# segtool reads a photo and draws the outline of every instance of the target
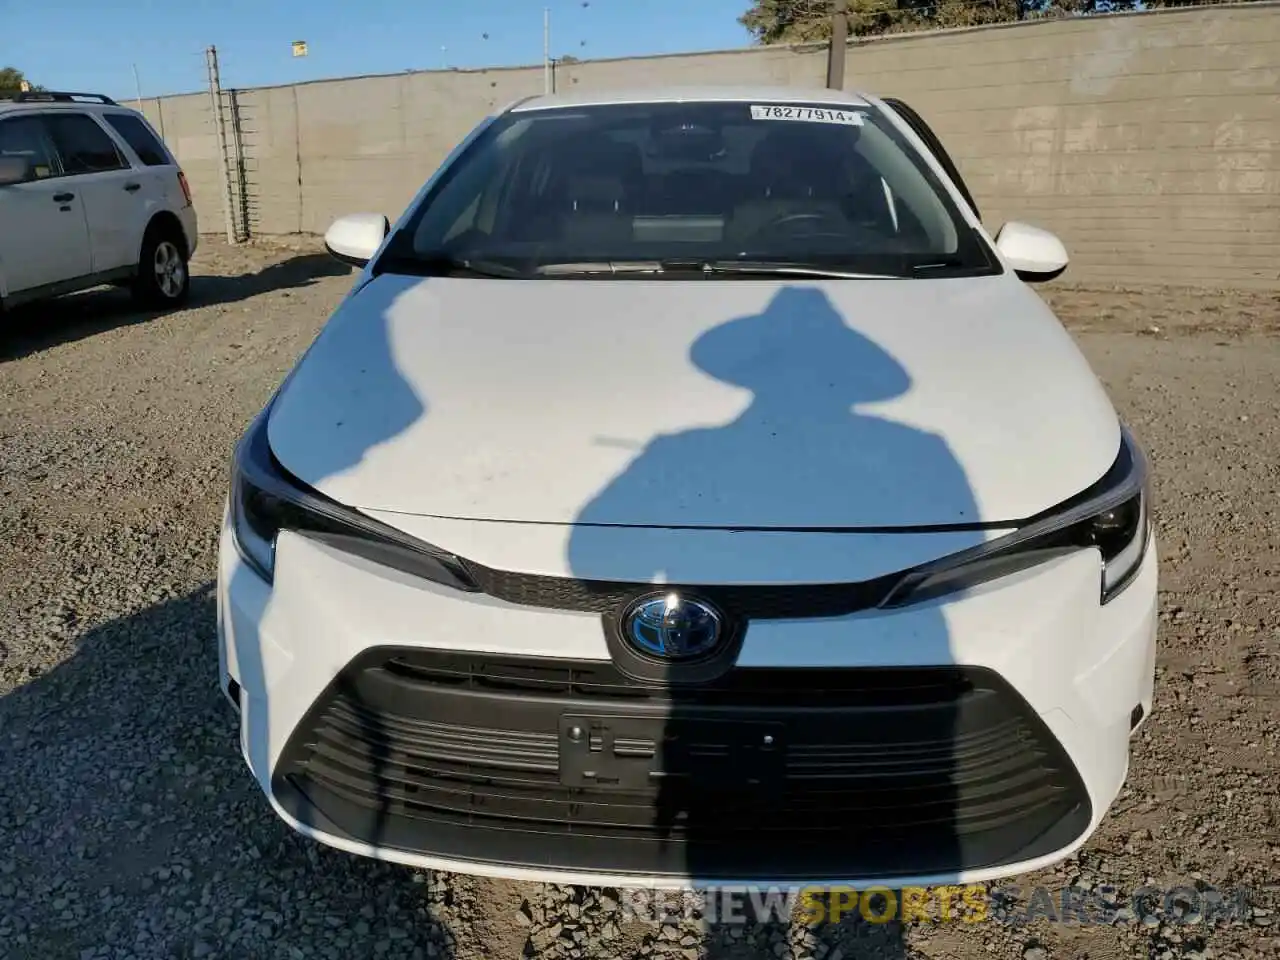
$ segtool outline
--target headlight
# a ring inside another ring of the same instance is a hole
[[[284,529],[334,546],[341,550],[469,593],[477,590],[457,558],[330,500],[291,477],[272,456],[267,437],[268,408],[251,425],[239,443],[234,456],[230,510],[233,535],[238,551],[247,564],[270,583],[274,576],[276,537]]]
[[[1014,532],[971,549],[914,569],[905,575],[880,606],[899,607],[963,590],[1084,548],[1095,547],[1101,556],[1100,599],[1104,605],[1120,593],[1138,574],[1150,537],[1148,466],[1144,453],[1128,430],[1122,427],[1122,443],[1117,459],[1102,479],[1078,496],[1044,514],[1028,519]]]

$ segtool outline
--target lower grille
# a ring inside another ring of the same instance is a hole
[[[1052,853],[1086,830],[1092,811],[1081,780],[1060,746],[1022,699],[992,672],[970,668],[733,669],[713,683],[688,690],[640,685],[604,663],[377,648],[355,660],[318,700],[283,752],[273,777],[277,798],[294,817],[329,833],[384,847],[462,860],[580,871],[775,880],[915,876],[994,866]]]

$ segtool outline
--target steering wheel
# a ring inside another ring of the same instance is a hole
[[[840,239],[847,240],[849,236],[848,226],[843,219],[830,212],[800,212],[781,215],[765,223],[751,233],[746,241],[753,242],[762,237],[784,235],[807,239]],[[802,224],[813,224],[815,228],[807,230],[802,229]]]

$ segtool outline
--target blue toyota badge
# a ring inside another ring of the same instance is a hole
[[[692,659],[707,655],[717,647],[723,631],[722,615],[712,606],[701,600],[683,597],[677,591],[664,594],[642,597],[629,608],[622,621],[622,636],[636,651],[648,657],[674,661]]]

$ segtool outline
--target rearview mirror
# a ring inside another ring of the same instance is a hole
[[[680,125],[657,131],[652,138],[649,153],[652,157],[679,162],[707,162],[719,156],[726,149],[721,131],[690,123]]]
[[[390,230],[390,223],[384,215],[363,213],[344,216],[334,221],[325,233],[324,241],[327,251],[339,261],[363,268],[377,252]]]
[[[997,249],[1008,265],[1025,282],[1045,282],[1053,279],[1064,273],[1069,261],[1068,253],[1059,238],[1051,232],[1021,222],[1008,222],[1000,229],[995,239]]]
[[[23,183],[34,179],[34,166],[29,157],[19,156],[0,156],[0,187]]]

